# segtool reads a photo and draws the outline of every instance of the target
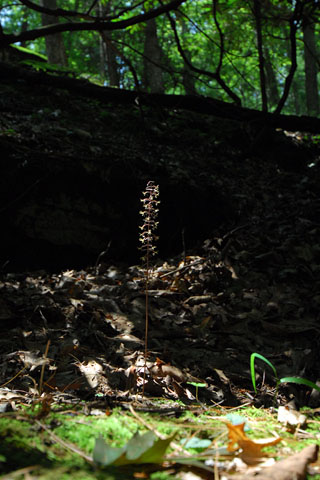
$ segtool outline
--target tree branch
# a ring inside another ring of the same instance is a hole
[[[34,40],[41,37],[67,31],[105,31],[120,30],[149,20],[169,11],[177,8],[187,0],[173,0],[167,4],[163,4],[159,7],[151,10],[145,13],[134,16],[128,19],[115,22],[108,21],[80,22],[71,23],[69,22],[56,24],[39,28],[21,33],[17,35],[13,34],[2,35],[0,47],[7,46],[14,43]],[[29,2],[29,0],[23,0],[23,2]]]
[[[214,21],[219,34],[220,42],[219,54],[220,52],[218,65],[216,70],[216,74],[219,75],[222,67],[224,52],[225,54],[224,43],[224,35],[221,28],[217,18],[217,0],[213,0],[213,6],[212,8]]]
[[[290,19],[290,30],[291,64],[288,74],[286,78],[283,93],[277,106],[274,112],[275,114],[279,114],[284,106],[289,94],[291,86],[297,66],[297,44],[296,33],[303,18],[303,12],[305,7],[309,5],[309,0],[297,0],[295,6],[294,11]]]
[[[35,3],[30,0],[20,0],[20,2],[28,8],[43,14],[46,14],[52,16],[60,16],[75,17],[84,18],[90,20],[95,19],[88,14],[84,14],[79,12],[66,10],[61,8],[52,9],[41,6]]]
[[[178,51],[187,66],[193,71],[200,74],[205,75],[215,80],[237,105],[241,105],[241,101],[239,97],[232,91],[220,76],[219,71],[213,72],[197,68],[190,61],[184,51],[182,47],[176,27],[176,23],[172,16],[167,11],[167,16],[170,22],[174,35]]]

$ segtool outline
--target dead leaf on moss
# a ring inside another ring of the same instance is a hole
[[[241,458],[247,463],[252,463],[260,459],[265,455],[262,451],[263,448],[274,445],[278,443],[283,439],[279,438],[281,437],[264,439],[252,440],[248,438],[244,431],[245,426],[245,422],[237,425],[227,423],[228,430],[228,434],[229,442],[227,448],[229,452],[235,452],[239,449],[242,449]]]
[[[283,460],[277,462],[271,467],[265,469],[257,473],[256,471],[239,476],[237,475],[229,478],[233,480],[268,480],[305,480],[307,477],[307,468],[309,464],[317,461],[319,446],[314,444],[305,448],[301,451]]]

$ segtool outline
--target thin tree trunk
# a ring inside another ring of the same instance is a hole
[[[49,35],[45,37],[46,48],[46,52],[48,59],[48,63],[63,66],[67,66],[68,64],[66,52],[62,34],[58,32],[57,34]],[[58,17],[45,14],[41,14],[43,26],[48,25],[55,24],[59,22]],[[57,9],[57,0],[40,0],[40,4],[44,7],[52,9]]]
[[[112,32],[101,32],[100,39],[100,70],[102,78],[107,77],[107,82],[109,86],[118,87],[120,86],[120,82],[119,67],[116,56],[116,50],[113,46],[112,39]],[[111,2],[105,5],[99,2],[97,7],[100,18],[104,18],[110,13],[111,9]]]
[[[269,106],[274,107],[278,104],[279,100],[279,96],[278,85],[276,77],[271,60],[268,49],[264,47],[264,53],[266,81],[266,87],[268,94]]]
[[[290,42],[290,57],[291,63],[288,74],[286,78],[283,91],[280,99],[277,106],[274,111],[275,114],[280,114],[285,104],[288,97],[293,80],[295,72],[297,68],[297,45],[296,38],[297,24],[296,11],[290,20],[289,24],[290,26],[289,40]]]
[[[262,103],[262,111],[268,111],[268,102],[266,90],[265,65],[265,61],[263,53],[263,39],[262,34],[261,13],[261,9],[260,0],[254,0],[254,14],[255,18],[257,39],[257,43],[259,62],[260,87]]]
[[[184,59],[183,58],[184,68],[183,66],[182,77],[182,81],[185,91],[186,95],[195,95],[197,94],[195,86],[195,80],[188,65]],[[181,17],[182,29],[182,35],[183,35],[187,34],[188,30],[186,23],[183,17]],[[189,51],[185,49],[185,53],[187,60],[188,58],[189,64],[191,61],[191,56]]]
[[[144,52],[144,82],[146,89],[152,93],[163,93],[164,91],[163,72],[160,66],[162,57],[162,52],[161,47],[159,43],[157,32],[156,19],[152,19],[146,22]]]
[[[317,76],[319,69],[317,61],[317,56],[315,36],[315,28],[314,24],[307,20],[305,20],[303,27],[304,54],[305,68],[305,84],[306,102],[307,114],[311,116],[317,116],[319,113],[319,98]]]
[[[293,100],[295,112],[296,115],[301,115],[299,114],[305,113],[301,107],[301,97],[299,94],[299,87],[298,82],[294,79],[292,83],[292,90],[291,92]]]

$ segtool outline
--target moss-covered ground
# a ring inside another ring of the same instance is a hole
[[[248,427],[247,436],[252,439],[280,436],[283,440],[275,446],[266,449],[266,455],[279,459],[287,457],[310,444],[320,444],[319,426],[320,422],[316,412],[309,410],[304,411],[308,419],[306,429],[289,432],[284,425],[277,422],[277,413],[271,409],[258,409],[250,407],[243,407],[230,411],[224,408],[191,409],[177,415],[140,412],[136,406],[128,410],[117,408],[111,411],[98,411],[93,415],[84,415],[81,407],[70,411],[70,407],[54,406],[44,418],[39,418],[40,406],[34,408],[19,406],[16,411],[1,414],[0,426],[1,451],[0,456],[2,480],[17,479],[35,479],[39,480],[64,479],[88,480],[95,479],[147,478],[158,480],[181,478],[180,465],[174,462],[175,456],[187,458],[191,453],[193,461],[198,456],[201,462],[219,459],[219,465],[229,464],[234,455],[225,455],[228,442],[227,420],[232,421],[230,414],[240,416],[239,421],[246,421]],[[124,446],[136,431],[143,433],[149,430],[156,432],[164,437],[176,432],[176,436],[169,449],[163,463],[158,465],[99,468],[92,462],[92,455],[96,438],[101,434],[108,444],[117,447]],[[200,440],[210,440],[210,445],[206,448],[202,448]],[[205,478],[208,473],[204,470],[199,478]],[[187,468],[193,469],[191,459]],[[320,479],[320,475],[314,475],[313,479]]]

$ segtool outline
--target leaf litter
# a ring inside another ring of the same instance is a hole
[[[270,475],[254,471],[258,478],[305,478],[307,464],[312,463],[317,473],[318,418],[319,394],[303,386],[284,384],[276,391],[276,382],[270,370],[261,364],[256,370],[257,394],[252,389],[249,360],[252,352],[260,352],[275,365],[280,378],[295,375],[318,382],[319,346],[319,229],[320,205],[318,196],[319,162],[309,169],[295,170],[261,158],[238,158],[237,147],[228,147],[224,153],[220,150],[217,162],[220,183],[237,203],[238,225],[226,221],[197,249],[174,258],[156,262],[150,284],[150,322],[147,373],[144,379],[144,272],[140,266],[117,265],[111,260],[78,271],[72,269],[52,274],[46,272],[0,273],[0,413],[0,421],[19,419],[29,426],[59,442],[58,428],[54,416],[57,410],[67,409],[57,423],[74,418],[81,422],[101,418],[108,422],[120,406],[122,414],[117,414],[117,422],[121,425],[121,415],[133,415],[130,405],[139,416],[135,428],[149,429],[150,420],[142,422],[144,414],[161,415],[153,430],[158,430],[166,418],[173,418],[178,430],[177,438],[171,442],[163,464],[177,452],[182,456],[178,436],[188,432],[186,440],[210,440],[213,445],[207,459],[200,457],[184,460],[197,462],[209,469],[207,477],[196,468],[191,472],[197,478],[226,478],[237,470],[247,477],[254,468],[240,463],[243,446],[256,442],[255,435],[265,440],[270,425],[283,440],[273,448],[271,456],[286,457]],[[236,452],[228,452],[227,425],[220,417],[233,408],[250,412],[249,407],[264,407],[264,427],[241,432],[237,427],[228,427],[238,432],[233,445]],[[6,448],[6,455],[0,451],[1,467],[5,473],[19,469],[17,476],[35,475],[32,465],[28,467],[10,461],[13,454]],[[274,405],[295,413],[303,405],[308,405],[306,422],[301,421],[300,414],[286,415],[274,424]],[[115,430],[107,439],[102,428],[92,432],[89,451],[85,455],[92,456],[94,439],[102,435],[107,445],[121,435]],[[170,460],[171,475],[186,479],[191,470],[178,472]],[[7,425],[1,429],[1,440],[12,438],[13,431]],[[131,431],[116,448],[123,448],[136,433]],[[313,444],[293,456],[294,447],[304,446],[306,441]],[[191,412],[193,417],[179,426],[179,419]],[[211,423],[216,421],[220,418],[216,433],[212,433]],[[65,437],[63,449],[75,442]],[[199,426],[201,415],[207,416],[206,422]],[[76,431],[82,424],[71,424]]]
[[[249,359],[253,346],[249,340],[251,331],[248,325],[249,311],[240,316],[233,311],[238,301],[233,302],[232,279],[227,268],[217,279],[216,266],[210,258],[193,256],[174,264],[158,265],[153,274],[150,291],[151,306],[150,313],[151,322],[150,347],[146,376],[144,380],[143,335],[144,302],[143,293],[143,271],[137,266],[124,271],[114,266],[110,267],[103,265],[78,272],[73,270],[50,275],[39,272],[24,274],[7,274],[1,283],[2,301],[8,305],[9,317],[2,320],[12,335],[2,336],[1,342],[6,353],[2,354],[0,401],[2,416],[23,417],[20,406],[29,405],[37,411],[26,420],[47,432],[47,422],[61,405],[69,406],[74,416],[108,417],[115,407],[132,408],[134,412],[182,416],[186,411],[194,412],[190,428],[199,433],[196,417],[206,414],[207,419],[197,443],[207,439],[212,444],[186,456],[186,452],[196,450],[189,442],[197,436],[191,433],[183,449],[175,451],[173,437],[186,428],[180,426],[173,434],[157,439],[154,432],[135,434],[121,447],[111,447],[103,438],[103,429],[96,437],[96,447],[88,454],[52,432],[48,433],[53,441],[81,456],[90,464],[119,466],[155,463],[169,471],[169,475],[183,475],[182,467],[202,478],[217,471],[225,478],[243,470],[245,477],[254,471],[260,479],[271,467],[251,466],[273,459],[262,449],[282,442],[280,437],[253,439],[245,431],[245,424],[222,418],[230,407],[239,408],[264,404],[269,408],[274,402],[274,380],[261,377],[260,391],[255,396],[250,383]],[[293,457],[282,477],[278,471],[276,478],[282,479],[294,467],[300,472],[298,478],[305,478],[308,463],[315,463],[319,436],[310,434],[314,447]],[[284,405],[293,397],[300,402],[301,395],[287,387],[278,393],[277,402]],[[213,409],[221,423],[217,436],[222,435],[222,441],[216,440],[208,421]],[[294,428],[285,420],[285,431],[291,431],[297,444],[304,443],[300,422]],[[270,355],[280,371],[284,366],[276,361],[291,358],[282,351],[282,355]],[[290,458],[291,447],[281,447],[276,455]],[[269,332],[261,331],[256,341],[270,340]],[[243,296],[244,300],[256,303],[257,293]],[[216,292],[203,286],[215,280]],[[44,372],[41,396],[40,387],[41,370]],[[140,395],[145,380],[145,396]],[[198,288],[202,281],[203,296]],[[196,395],[197,384],[203,385]],[[316,420],[316,413],[310,415]]]

